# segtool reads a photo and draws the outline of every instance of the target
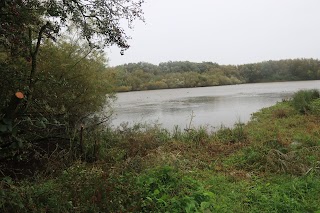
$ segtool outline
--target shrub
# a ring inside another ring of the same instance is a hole
[[[142,212],[203,212],[213,210],[213,200],[214,194],[211,192],[204,189],[199,182],[183,175],[177,170],[169,166],[162,166],[148,171],[140,176],[138,179],[138,185],[140,189],[142,197]]]
[[[245,133],[244,126],[246,124],[239,122],[235,123],[233,130],[232,128],[223,127],[223,125],[215,134],[216,139],[221,142],[226,143],[226,142],[228,143],[241,142],[246,140],[247,136],[246,131]]]
[[[313,100],[310,105],[311,111],[311,113],[315,115],[320,116],[320,99],[315,99],[317,100]]]
[[[16,118],[9,121],[4,120],[0,112],[0,160],[14,166],[32,170],[42,164],[44,156],[50,156],[52,152],[63,150],[77,150],[79,134],[78,131],[81,123],[99,123],[100,121],[95,122],[95,115],[100,111],[104,109],[108,109],[108,103],[113,102],[113,95],[111,94],[112,86],[109,82],[110,77],[108,72],[105,72],[105,61],[103,53],[92,49],[90,47],[68,41],[64,41],[59,43],[45,43],[38,56],[38,69],[35,76],[35,87],[31,98],[27,103],[22,101],[20,109],[18,111]],[[27,79],[24,68],[20,68],[15,72],[20,73],[19,78],[13,79],[9,78],[11,85],[7,84],[3,90],[7,90],[11,87],[14,86],[24,92],[28,91],[23,82],[20,82],[20,75]],[[11,163],[14,161],[21,161],[18,163]],[[7,105],[1,102],[0,106]]]
[[[320,97],[320,94],[318,90],[300,90],[293,95],[292,102],[294,108],[298,111],[304,114],[311,110],[311,106],[310,105],[311,101],[316,99]]]

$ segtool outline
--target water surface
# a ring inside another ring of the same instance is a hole
[[[277,102],[291,97],[294,92],[303,89],[320,89],[320,81],[297,81],[295,82],[286,82],[264,83],[234,85],[210,87],[192,88],[158,90],[118,93],[118,98],[114,105],[115,111],[114,118],[112,122],[112,126],[118,126],[122,123],[126,122],[130,125],[137,123],[159,123],[164,127],[172,130],[176,124],[183,128],[189,126],[191,120],[192,127],[207,126],[211,129],[219,128],[222,126],[232,127],[235,122],[248,122],[252,113],[269,106],[273,105]]]

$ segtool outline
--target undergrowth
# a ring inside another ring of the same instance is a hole
[[[123,124],[117,129],[106,129],[85,135],[84,146],[84,155],[71,165],[59,166],[59,158],[62,165],[64,153],[60,152],[48,159],[46,172],[38,173],[28,179],[19,180],[7,177],[1,178],[0,191],[0,212],[320,212],[320,135],[319,98],[307,99],[308,107],[295,107],[295,99],[282,102],[253,114],[252,119],[248,124],[237,123],[234,128],[223,128],[213,133],[204,128],[182,130],[177,127],[171,132],[158,126],[136,125],[131,128]],[[309,96],[309,92],[304,92],[293,97]]]

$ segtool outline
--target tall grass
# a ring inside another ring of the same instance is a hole
[[[305,114],[309,112],[311,109],[311,102],[314,100],[319,98],[320,96],[320,94],[318,90],[300,90],[293,95],[292,102],[293,107],[298,111]]]

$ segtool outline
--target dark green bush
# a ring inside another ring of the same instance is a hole
[[[56,153],[65,150],[65,152],[73,155],[70,151],[75,151],[79,150],[80,127],[83,123],[86,131],[93,131],[94,124],[102,122],[101,117],[95,116],[104,109],[106,119],[110,114],[108,104],[113,101],[112,88],[112,77],[109,72],[105,72],[106,62],[103,53],[92,49],[88,46],[70,41],[66,40],[59,43],[54,43],[48,42],[43,44],[38,56],[37,72],[35,72],[35,84],[31,100],[29,92],[29,100],[23,100],[18,109],[15,117],[9,120],[5,118],[2,110],[7,104],[11,97],[16,91],[20,91],[27,95],[28,91],[28,74],[29,66],[27,62],[21,63],[9,57],[0,57],[0,64],[7,65],[0,68],[7,77],[0,80],[2,93],[0,103],[1,110],[0,115],[0,161],[7,163],[0,166],[0,170],[5,174],[12,169],[25,169],[30,171],[46,162],[48,158],[53,152]]]

